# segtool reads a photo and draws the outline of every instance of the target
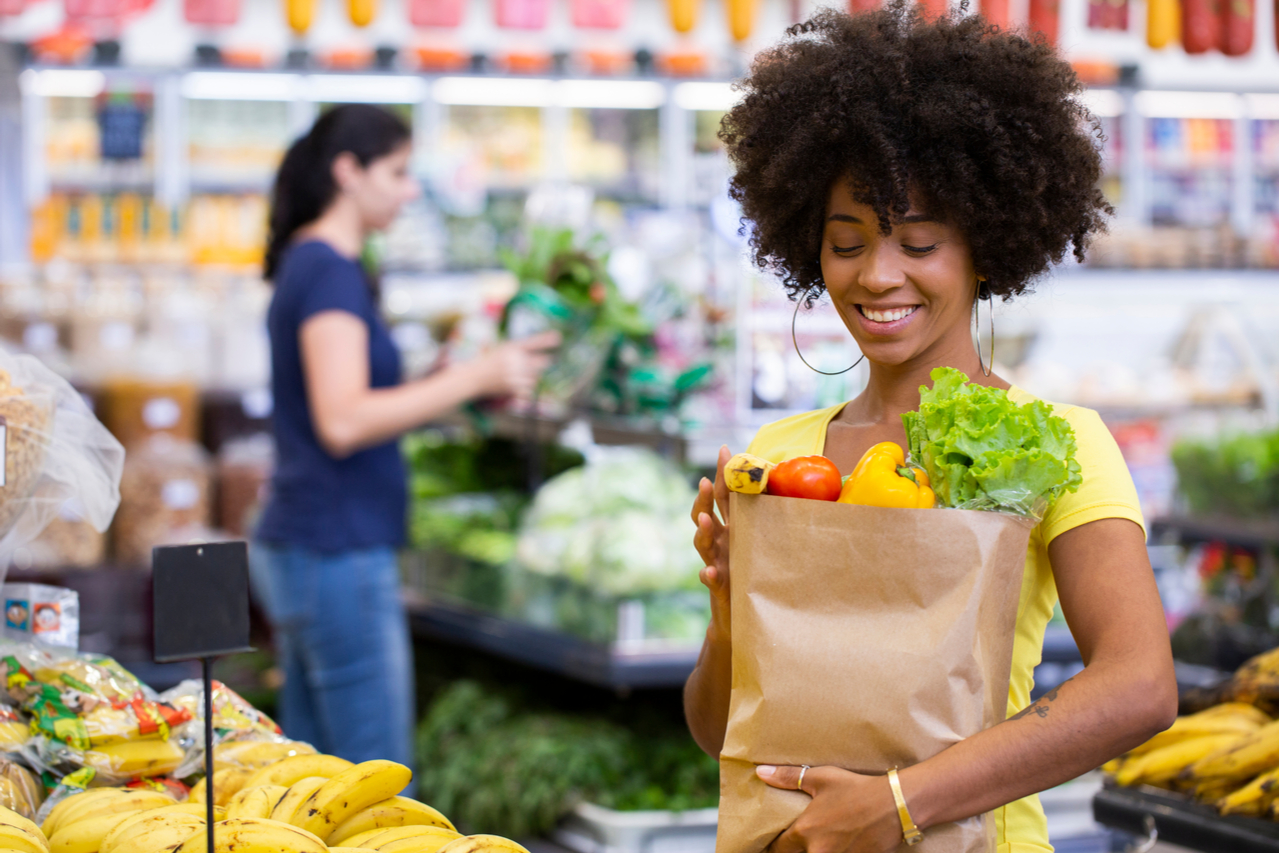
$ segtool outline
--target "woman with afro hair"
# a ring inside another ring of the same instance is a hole
[[[778,275],[794,301],[828,296],[870,366],[866,390],[848,403],[769,424],[758,433],[749,451],[772,461],[822,453],[848,474],[866,449],[883,440],[906,444],[900,414],[915,408],[934,368],[950,366],[1022,403],[1036,398],[992,373],[975,346],[971,323],[979,301],[1015,298],[1069,252],[1079,258],[1112,211],[1100,191],[1099,126],[1078,99],[1081,87],[1070,67],[1043,40],[997,29],[963,10],[931,21],[900,0],[884,10],[854,16],[822,10],[756,58],[720,131],[735,170],[730,194],[741,204],[757,266]],[[1147,554],[1143,522],[1134,487],[1116,444],[1095,411],[1055,404],[1075,430],[1084,483],[1056,503],[1031,534],[1020,600],[1006,721],[899,772],[910,820],[928,837],[929,827],[992,812],[998,853],[1050,852],[1045,818],[1035,794],[1085,773],[1169,726],[1176,713],[1176,686],[1166,624]],[[717,757],[724,742],[731,692],[729,517],[722,448],[717,482],[702,481],[693,514],[713,614],[700,659],[684,690],[687,721],[700,747]],[[803,814],[772,843],[775,853],[897,850],[905,835],[888,778],[816,766],[804,774],[802,789],[813,797]],[[1086,663],[1081,674],[1032,703],[1030,694],[1047,624],[1058,601]],[[757,775],[772,787],[796,789],[802,768],[760,766]]]

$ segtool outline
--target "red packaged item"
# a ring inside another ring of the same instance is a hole
[[[7,16],[16,16],[24,12],[27,4],[27,0],[0,0],[0,17]]]
[[[237,22],[240,10],[240,0],[184,0],[184,16],[186,21],[193,24],[209,26],[230,26]]]
[[[549,10],[549,0],[495,0],[495,21],[498,27],[509,29],[540,30],[545,27]]]
[[[1201,54],[1217,48],[1221,40],[1221,15],[1218,0],[1183,0],[1183,43],[1185,51],[1189,54]]]
[[[619,29],[624,25],[629,9],[629,0],[571,0],[571,19],[574,27],[584,29]]]
[[[849,14],[854,15],[864,12],[875,11],[881,8],[881,4],[880,0],[850,0],[849,5]]]
[[[1049,44],[1056,45],[1058,41],[1059,31],[1059,0],[1030,0],[1028,21],[1029,27],[1032,31],[1041,33]]]
[[[934,20],[946,15],[949,10],[950,5],[949,0],[918,0],[921,13],[926,20]]]
[[[451,28],[459,26],[462,22],[465,6],[465,0],[410,0],[409,9],[410,22],[417,27],[432,27]]]
[[[1220,49],[1225,55],[1236,57],[1245,55],[1252,49],[1255,15],[1255,0],[1223,0],[1223,18]]]
[[[981,0],[980,11],[990,24],[1003,29],[1008,29],[1010,25],[1010,19],[1009,0]]]

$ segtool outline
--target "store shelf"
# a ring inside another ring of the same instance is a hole
[[[1280,519],[1273,517],[1253,520],[1219,517],[1164,516],[1151,519],[1149,525],[1152,542],[1174,540],[1183,543],[1218,541],[1245,548],[1259,548],[1275,545],[1280,538]]]
[[[1213,808],[1197,804],[1171,793],[1150,789],[1133,789],[1106,787],[1095,795],[1093,801],[1093,816],[1098,823],[1144,837],[1148,836],[1152,825],[1159,841],[1206,853],[1273,853],[1279,849],[1276,824],[1267,820],[1238,817],[1220,817]]]
[[[513,621],[458,604],[419,599],[406,602],[411,624],[415,635],[467,647],[600,687],[620,691],[648,688],[676,688],[682,686],[694,667],[699,651],[697,646],[668,646],[664,648],[647,644],[631,649],[594,643],[553,631]]]

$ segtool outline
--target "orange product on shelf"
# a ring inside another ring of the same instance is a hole
[[[850,0],[849,5],[849,13],[853,16],[862,12],[874,11],[880,9],[882,4],[879,0]]]
[[[240,9],[240,0],[184,0],[184,16],[186,21],[193,24],[209,26],[227,26],[234,25],[238,20]]]
[[[1030,0],[1029,7],[1028,23],[1031,31],[1040,33],[1050,45],[1056,45],[1058,41],[1059,31],[1060,5],[1058,0]]]
[[[533,51],[511,50],[501,56],[500,63],[507,72],[518,74],[542,74],[547,72],[551,69],[553,62],[551,55],[541,51]]]
[[[310,28],[313,22],[315,9],[315,0],[284,0],[287,22],[291,30],[298,35],[304,35]]]
[[[1119,79],[1119,68],[1113,61],[1098,59],[1078,59],[1071,62],[1072,67],[1080,81],[1087,85],[1100,86],[1108,86],[1115,85]]]
[[[331,49],[324,55],[323,64],[328,68],[335,70],[357,70],[366,69],[372,66],[374,62],[374,53],[371,48],[359,46],[348,46]]]
[[[123,193],[116,198],[115,209],[115,232],[118,259],[123,262],[132,263],[140,261],[143,247],[143,217],[144,203],[141,197],[132,193]]]
[[[668,12],[673,29],[679,33],[689,33],[696,27],[700,3],[700,0],[667,0]]]
[[[1246,55],[1252,49],[1255,14],[1255,0],[1222,0],[1223,16],[1220,50],[1226,55],[1236,57]]]
[[[234,68],[262,68],[266,66],[266,58],[262,50],[258,48],[242,47],[222,47],[220,50],[222,62],[226,66]]]
[[[1185,51],[1189,54],[1202,54],[1217,48],[1220,42],[1221,20],[1219,0],[1183,0],[1183,43]]]
[[[698,77],[707,75],[708,59],[704,52],[688,49],[668,52],[661,54],[657,57],[657,67],[663,74],[673,77]]]
[[[30,239],[30,251],[32,262],[43,263],[53,259],[59,250],[64,238],[64,227],[67,217],[67,199],[60,195],[52,195],[31,212]]]
[[[424,71],[447,72],[458,71],[466,68],[470,61],[470,55],[463,51],[455,48],[428,46],[420,46],[413,49],[412,56],[419,70]]]
[[[351,21],[356,27],[364,27],[369,25],[377,14],[377,0],[348,0],[348,14]]]
[[[1182,13],[1180,0],[1147,0],[1147,45],[1154,49],[1163,49],[1180,39]]]
[[[39,61],[54,64],[75,65],[89,58],[93,45],[93,38],[82,26],[75,24],[66,24],[61,29],[31,41],[30,46],[33,54]]]
[[[174,381],[161,381],[137,378],[115,378],[107,381],[103,389],[101,406],[103,423],[126,448],[147,440],[152,436],[162,434],[189,441],[198,441],[200,428],[199,409],[199,391],[194,382]]]
[[[735,41],[744,41],[749,38],[753,29],[758,8],[758,0],[726,0],[730,34]]]
[[[629,0],[571,0],[571,19],[574,27],[585,29],[619,29],[624,25],[629,9]]]
[[[617,76],[631,73],[634,69],[634,56],[627,51],[596,49],[583,51],[578,57],[579,64],[589,73],[596,76]]]

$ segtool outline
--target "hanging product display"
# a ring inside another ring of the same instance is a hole
[[[1009,0],[982,0],[979,7],[980,13],[986,18],[989,23],[1002,29],[1009,28],[1010,22]]]
[[[571,19],[574,27],[589,29],[619,29],[624,25],[629,9],[629,0],[571,0]]]
[[[377,0],[348,0],[348,14],[351,21],[356,27],[365,27],[369,25],[377,14]]]
[[[700,0],[667,0],[668,11],[673,29],[680,33],[687,33],[692,31],[696,25]]]
[[[1147,43],[1151,48],[1162,49],[1179,40],[1180,36],[1182,11],[1179,0],[1148,0],[1147,9]]]
[[[754,26],[757,10],[758,0],[727,0],[727,9],[730,32],[733,39],[739,42],[744,41],[750,36]]]
[[[238,20],[240,8],[240,0],[184,0],[184,19],[189,23],[207,26],[227,26],[234,25]]]
[[[1090,0],[1088,11],[1088,27],[1095,29],[1107,29],[1124,31],[1128,30],[1128,0]]]
[[[408,8],[409,20],[414,27],[440,27],[453,28],[461,24],[465,7],[465,0],[410,0]]]
[[[1253,35],[1255,19],[1255,0],[1223,0],[1223,18],[1220,48],[1225,55],[1238,57],[1249,53],[1253,45]]]
[[[854,15],[864,12],[878,10],[881,6],[880,0],[850,0],[849,5],[849,14]]]
[[[949,0],[919,0],[920,11],[926,20],[933,20],[946,15],[950,7]]]
[[[495,4],[495,21],[497,26],[509,29],[540,30],[545,27],[549,10],[549,0],[498,0]]]
[[[284,0],[288,25],[293,32],[298,35],[304,35],[310,28],[314,19],[315,5],[315,0]]]
[[[1183,43],[1185,51],[1189,54],[1201,54],[1217,48],[1220,42],[1221,22],[1219,0],[1186,0],[1183,4]]]
[[[1060,6],[1059,0],[1030,0],[1028,21],[1031,31],[1041,33],[1049,44],[1056,45],[1058,41],[1059,28]]]

